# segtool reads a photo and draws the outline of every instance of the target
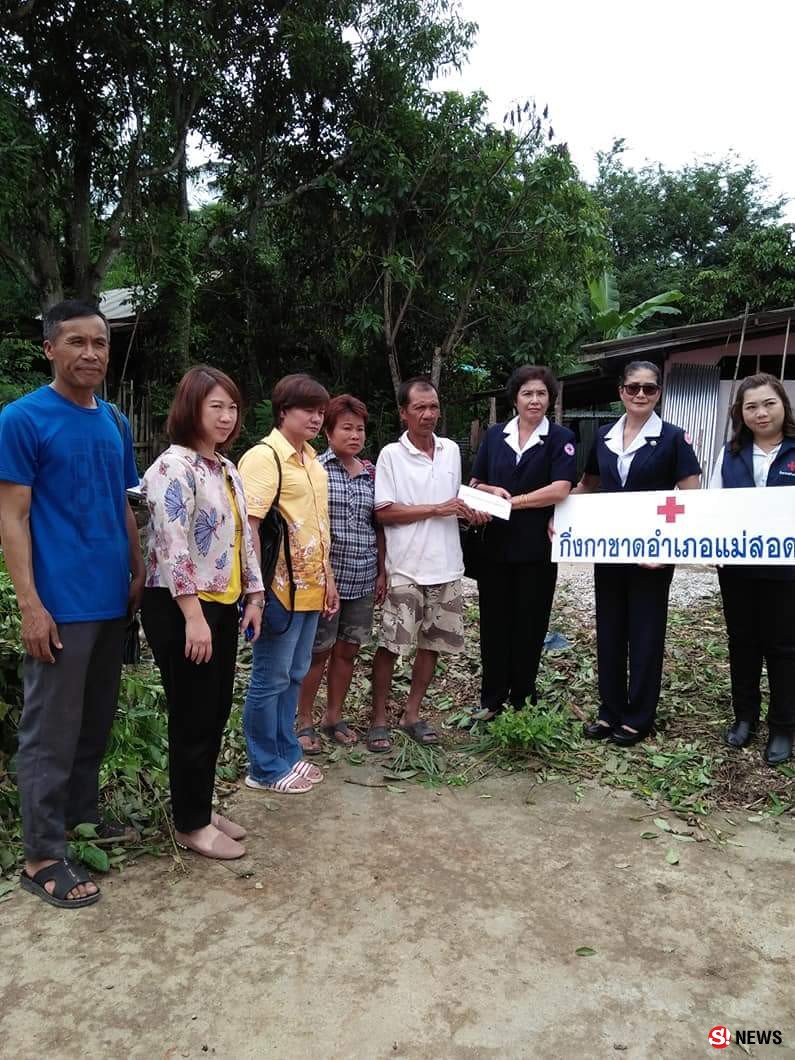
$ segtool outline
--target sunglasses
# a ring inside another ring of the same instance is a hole
[[[631,382],[622,385],[621,389],[631,396],[636,396],[641,392],[646,396],[652,397],[660,391],[660,386],[655,383],[645,383]]]

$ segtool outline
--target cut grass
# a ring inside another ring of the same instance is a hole
[[[539,681],[540,704],[463,732],[459,722],[477,705],[480,674],[476,604],[468,601],[465,653],[441,661],[422,712],[442,734],[442,746],[422,746],[396,731],[394,752],[381,760],[387,779],[459,786],[479,781],[496,769],[533,771],[535,780],[565,779],[577,787],[587,780],[622,789],[691,818],[743,806],[774,817],[794,813],[795,770],[788,765],[773,771],[761,761],[762,735],[756,747],[732,753],[722,741],[730,719],[728,656],[719,596],[671,611],[657,735],[627,751],[585,741],[572,707],[591,717],[597,700],[594,630],[571,592],[561,585],[556,598],[552,625],[573,643],[570,651],[544,654]],[[108,816],[135,823],[143,836],[140,846],[111,852],[110,867],[119,867],[136,854],[168,852],[167,722],[157,670],[146,663],[124,671],[119,711],[102,771],[103,798]],[[250,675],[250,649],[243,647],[239,658],[235,694],[236,706],[228,727],[217,771],[217,790],[221,799],[233,792],[246,763],[240,709]],[[14,776],[0,768],[0,872],[14,873],[21,858],[21,834]],[[371,647],[365,647],[356,668],[344,715],[363,734],[369,729]],[[410,660],[398,660],[392,689],[391,720],[397,725],[410,682]],[[354,764],[366,759],[361,745],[346,754],[329,744],[330,764],[347,758]]]
[[[567,586],[559,586],[551,625],[571,641],[571,650],[544,654],[539,679],[540,703],[514,714],[505,713],[489,726],[479,722],[470,732],[459,728],[477,702],[479,679],[477,608],[472,600],[467,606],[466,653],[445,659],[430,688],[424,712],[443,735],[444,759],[436,751],[433,768],[424,768],[421,760],[414,763],[419,779],[439,784],[439,762],[443,762],[445,783],[456,785],[471,783],[498,768],[533,770],[537,779],[564,778],[576,784],[586,779],[629,791],[642,798],[666,804],[681,813],[701,816],[713,810],[750,806],[776,816],[792,812],[795,799],[795,770],[787,766],[772,770],[762,762],[763,733],[756,746],[739,753],[728,750],[722,737],[731,720],[728,650],[719,594],[683,608],[671,608],[657,735],[629,750],[584,741],[574,709],[591,718],[598,702],[595,631],[591,620]],[[369,649],[363,650],[345,712],[361,730],[366,731],[369,708]],[[410,678],[410,662],[400,660],[392,690],[393,721],[397,723]]]

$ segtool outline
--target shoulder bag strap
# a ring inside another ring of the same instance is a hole
[[[125,434],[122,416],[121,412],[116,404],[111,402],[105,402],[108,408],[119,432],[119,433],[123,443],[125,440]]]
[[[281,463],[275,448],[266,442],[259,443],[272,451],[276,465],[278,478],[277,483],[277,489],[272,502],[272,506],[278,506],[282,485],[282,474]]]
[[[295,606],[296,587],[289,543],[289,530],[283,516],[282,517],[284,524],[283,543],[285,562],[287,568],[290,590],[290,601],[291,621]],[[282,471],[280,459],[274,447],[265,441],[260,444],[272,450],[276,464],[278,477],[277,488],[271,507],[278,506],[282,485]]]

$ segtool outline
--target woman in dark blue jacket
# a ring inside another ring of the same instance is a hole
[[[726,743],[739,749],[752,741],[759,722],[761,702],[760,684],[763,660],[767,667],[770,698],[767,720],[769,736],[764,757],[770,766],[786,762],[791,756],[795,724],[795,566],[725,566],[718,571],[729,642],[732,696],[735,721],[726,734]],[[731,410],[732,438],[719,457],[709,486],[716,488],[795,486],[795,421],[788,395],[778,379],[762,372],[742,380]]]
[[[644,564],[596,564],[594,568],[600,706],[597,720],[583,727],[589,739],[609,739],[622,746],[630,746],[644,739],[653,728],[660,691],[669,593],[674,567],[648,563]],[[636,360],[625,367],[618,392],[626,411],[617,423],[598,429],[583,476],[574,493],[666,490],[698,488],[701,468],[684,430],[661,420],[655,411],[661,392],[661,377],[656,364]]]
[[[508,701],[514,710],[523,706],[528,698],[536,702],[536,679],[556,584],[557,566],[551,563],[551,548],[547,528],[554,505],[567,497],[576,478],[574,434],[566,428],[550,422],[546,414],[557,398],[559,386],[552,372],[542,366],[526,365],[515,370],[507,384],[507,395],[517,414],[511,421],[491,427],[481,443],[473,467],[471,485],[510,500],[513,509],[509,521],[494,519],[483,530],[483,550],[478,577],[482,674],[480,719],[489,720],[502,711]]]

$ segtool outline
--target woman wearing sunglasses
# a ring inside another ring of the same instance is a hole
[[[625,747],[642,741],[653,728],[660,691],[669,594],[674,566],[645,563],[641,564],[596,564],[594,569],[600,705],[597,720],[583,727],[588,739],[606,739]],[[583,476],[573,493],[698,489],[701,469],[688,437],[682,429],[663,421],[654,410],[662,394],[659,367],[647,361],[636,361],[625,366],[618,391],[626,412],[615,424],[600,428],[594,441]]]

